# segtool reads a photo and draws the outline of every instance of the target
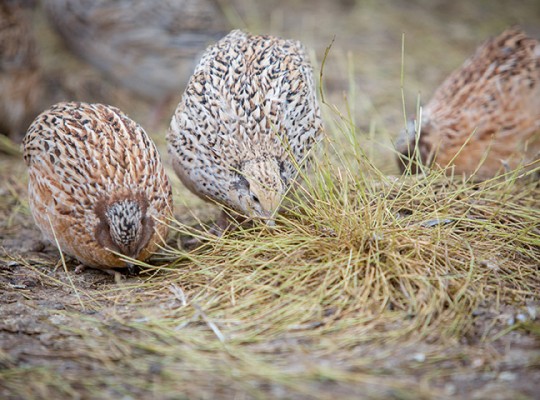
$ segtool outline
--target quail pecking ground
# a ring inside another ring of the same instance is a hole
[[[128,266],[110,250],[138,260],[146,260],[167,235],[168,227],[160,222],[172,216],[172,197],[171,186],[165,173],[156,147],[142,128],[118,109],[107,105],[79,103],[59,103],[39,115],[30,127],[23,141],[24,157],[29,173],[29,205],[36,224],[48,240],[55,243],[56,239],[62,251],[76,258],[85,265],[103,269]]]
[[[399,163],[403,172],[417,142],[420,159],[426,165],[438,164],[442,167],[453,166],[453,171],[458,174],[473,175],[479,179],[486,179],[506,170],[537,160],[540,156],[540,42],[528,36],[515,26],[482,44],[473,55],[441,84],[422,111],[420,137],[416,140],[415,121],[411,120],[396,143],[396,148],[400,152]]]
[[[191,78],[172,119],[167,137],[169,153],[176,173],[184,184],[193,192],[204,199],[216,202],[245,217],[272,220],[283,198],[297,176],[298,168],[304,167],[309,152],[321,135],[322,123],[310,64],[303,45],[296,41],[269,36],[257,36],[238,30],[234,30],[206,51]]]

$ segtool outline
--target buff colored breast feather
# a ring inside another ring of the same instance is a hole
[[[171,188],[155,146],[143,129],[117,108],[100,104],[70,103],[59,103],[39,115],[30,127],[23,141],[24,157],[29,172],[29,204],[35,222],[46,238],[54,243],[56,237],[62,251],[76,258],[85,265],[101,268],[123,267],[127,264],[111,251],[144,261],[151,255],[166,236],[168,227],[160,222],[172,215],[172,197]]]

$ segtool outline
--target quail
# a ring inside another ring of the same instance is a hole
[[[472,56],[440,85],[422,111],[421,122],[410,120],[407,128],[401,134],[396,144],[400,168],[405,172],[409,160],[413,158],[412,171],[416,169],[414,161],[419,158],[422,164],[429,166],[435,164],[461,175],[473,176],[481,180],[490,178],[500,173],[540,159],[540,42],[528,36],[516,26],[508,29],[498,36],[490,39],[480,46]],[[420,157],[411,157],[416,146]]]
[[[235,30],[206,50],[190,80],[172,119],[167,136],[169,154],[176,174],[191,191],[202,198],[222,205],[225,210],[233,211],[239,216],[262,219],[271,224],[286,193],[296,179],[300,169],[305,167],[310,150],[321,136],[323,128],[310,64],[304,47],[300,42],[276,37],[253,35],[240,30]]]
[[[61,250],[79,260],[83,265],[105,269],[129,266],[118,254],[139,260],[145,260],[154,252],[167,234],[168,228],[164,222],[172,216],[172,190],[155,145],[142,128],[117,108],[106,105],[70,102],[57,104],[40,114],[31,125],[23,141],[23,155],[29,172],[29,204],[34,220],[46,239],[59,245]]]

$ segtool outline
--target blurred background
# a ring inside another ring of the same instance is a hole
[[[20,140],[28,125],[38,113],[56,102],[70,100],[107,103],[119,107],[144,127],[165,154],[165,133],[184,86],[205,47],[235,28],[246,29],[254,33],[277,35],[302,41],[308,49],[313,62],[316,81],[320,81],[320,66],[327,47],[334,41],[326,60],[322,81],[326,100],[354,122],[352,128],[365,144],[366,152],[385,173],[398,173],[391,144],[404,125],[404,116],[414,113],[418,101],[425,103],[438,84],[467,58],[482,41],[517,23],[534,37],[540,37],[540,1],[464,0],[385,0],[272,0],[264,1],[236,0],[97,1],[91,0],[2,0],[0,89],[3,103],[0,113],[0,127],[4,135]],[[332,129],[335,114],[330,107],[322,106],[328,129]],[[24,115],[21,122],[9,122],[16,108]]]

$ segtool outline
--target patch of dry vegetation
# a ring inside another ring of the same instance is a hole
[[[399,119],[399,40],[385,32],[391,27],[402,29],[401,13],[422,33],[439,31],[440,44],[449,30],[459,37],[456,21],[446,26],[433,16],[446,2],[421,2],[410,11],[368,2],[344,16],[342,23],[321,27],[318,19],[304,13],[296,28],[315,43],[320,28],[348,36],[353,54],[338,50],[328,68],[327,86],[336,85],[329,101],[341,106],[324,106],[327,135],[302,188],[291,195],[274,228],[258,225],[240,228],[220,238],[192,227],[199,217],[207,224],[208,207],[181,191],[176,202],[178,220],[168,221],[173,231],[167,246],[144,267],[144,274],[114,283],[112,278],[94,270],[75,275],[71,261],[66,270],[51,247],[43,252],[21,243],[21,251],[0,250],[0,397],[17,399],[68,398],[239,398],[288,398],[299,399],[372,398],[418,399],[468,397],[485,398],[534,398],[540,379],[539,325],[536,319],[540,302],[540,205],[539,164],[481,184],[428,169],[416,176],[396,177],[385,174],[395,169],[388,146],[383,148]],[[0,239],[38,236],[30,217],[23,184],[12,179],[0,185]],[[421,64],[433,75],[445,73],[429,51],[423,48],[406,60],[415,69]],[[23,165],[0,159],[2,175],[23,176]],[[450,69],[462,62],[462,52],[443,61]],[[187,248],[181,245],[195,236],[199,244]],[[460,1],[457,14],[472,3]],[[358,71],[370,78],[358,83]],[[450,48],[450,44],[438,50],[446,56]],[[354,122],[360,113],[365,127]],[[355,41],[355,26],[363,27]],[[372,53],[363,54],[373,40]],[[389,41],[396,46],[393,51],[387,49]],[[194,212],[189,216],[184,200]],[[154,136],[163,144],[163,134]]]
[[[336,116],[337,138],[328,137],[302,190],[293,194],[275,228],[257,225],[218,238],[171,220],[174,238],[147,270],[140,278],[87,290],[74,283],[68,270],[57,280],[45,269],[23,260],[17,260],[42,276],[47,285],[62,286],[76,296],[72,310],[53,312],[52,322],[58,328],[57,335],[70,338],[57,352],[77,365],[76,372],[43,366],[10,367],[10,357],[4,354],[0,377],[10,392],[25,398],[75,396],[80,392],[101,398],[135,394],[160,398],[214,398],[220,396],[322,398],[363,394],[369,397],[426,398],[445,395],[436,384],[439,374],[457,373],[474,359],[482,359],[481,371],[489,370],[498,357],[467,345],[467,341],[487,344],[524,324],[498,320],[493,314],[479,323],[479,314],[511,304],[521,308],[537,300],[540,287],[540,206],[540,188],[532,172],[517,171],[499,179],[480,183],[445,176],[441,171],[426,171],[423,175],[399,178],[385,176],[370,164],[352,135],[351,123]],[[196,235],[201,245],[190,251],[177,248],[181,237]],[[415,376],[422,376],[426,383],[420,386]],[[340,150],[346,141],[349,157]]]

